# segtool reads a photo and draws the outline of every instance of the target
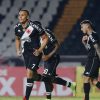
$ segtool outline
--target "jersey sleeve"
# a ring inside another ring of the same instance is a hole
[[[16,24],[14,27],[15,36],[18,36],[18,28]]]
[[[51,40],[50,38],[51,43],[57,43],[58,42],[54,35],[52,33]]]
[[[43,30],[42,26],[39,26],[38,31],[40,36],[44,35],[45,33],[44,28]]]
[[[36,24],[34,26],[38,32],[39,35],[41,36],[45,34],[45,32],[43,28],[42,27],[41,23],[37,21],[33,23]]]
[[[98,37],[96,33],[94,33],[89,36],[89,37],[92,43],[94,44],[98,43]]]
[[[58,42],[52,31],[51,31],[48,29],[45,30],[46,34],[47,32],[47,36],[48,36],[51,43],[55,43]]]

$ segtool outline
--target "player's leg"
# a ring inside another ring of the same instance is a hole
[[[89,100],[90,87],[90,77],[84,76],[84,78],[83,83],[84,81],[83,85],[84,93],[85,95],[84,100]]]
[[[84,96],[85,94],[84,99],[85,100],[89,100],[90,88],[91,88],[90,83],[90,73],[92,61],[90,61],[89,58],[86,64],[84,73],[83,82]]]
[[[49,82],[43,82],[45,83],[46,93],[46,100],[51,100],[51,96],[53,96],[51,94],[53,90],[53,84]]]
[[[100,89],[100,81],[97,80],[99,79],[93,79],[92,81],[93,85],[97,86],[96,87]]]
[[[23,57],[24,55],[24,60],[26,67],[26,71],[27,81],[25,95],[24,100],[29,100],[29,98],[33,85],[33,73],[31,69],[30,70],[29,65],[31,58],[29,55],[25,55],[24,53]]]
[[[44,73],[45,74],[49,76],[48,78],[51,78],[51,82],[54,83],[61,85],[66,86],[71,88],[73,92],[73,96],[74,94],[75,96],[76,84],[72,82],[69,82],[61,78],[56,75],[56,70],[57,66],[59,63],[59,56],[57,56],[51,59],[49,60],[51,61],[46,61],[44,64],[45,68]]]
[[[70,82],[66,80],[63,80],[65,79],[58,77],[60,76],[54,76],[56,77],[52,78],[52,83],[55,83],[61,85],[66,86],[70,88],[71,88],[72,92],[73,92],[73,96],[77,95],[76,94],[76,82]]]
[[[54,83],[61,85],[66,86],[70,88],[71,88],[72,92],[73,92],[73,96],[75,96],[76,88],[76,83],[74,82],[70,82],[63,79],[58,76],[55,76],[53,80],[53,84]],[[58,66],[59,62],[59,57],[56,57],[56,59],[52,61],[55,61],[54,65],[53,67],[56,68],[54,69],[55,71],[54,71],[56,74],[56,70],[57,66]],[[55,67],[54,66],[56,66],[56,67]]]
[[[59,55],[57,55],[53,57],[52,58],[45,62],[44,63],[44,73],[43,71],[44,78],[49,78],[52,83],[56,83],[57,84],[66,86],[66,81],[65,80],[61,78],[56,75],[56,70],[57,66],[59,63],[60,58]],[[55,76],[56,76],[56,77],[55,78]]]
[[[85,69],[84,74],[84,86],[83,84],[84,88],[85,100],[89,100],[90,87],[91,89],[90,83],[91,79],[97,78],[98,74],[97,60],[96,57],[90,57],[92,58],[88,58]]]
[[[26,89],[25,96],[24,100],[29,100],[29,97],[31,93],[31,91],[33,87],[33,82],[34,82],[33,78],[33,74],[32,70],[31,70],[27,68],[27,80]]]
[[[95,58],[94,65],[92,72],[92,77],[93,75],[92,80],[92,82],[96,87],[100,89],[100,82],[98,80],[99,73],[99,69],[100,63],[99,58]]]
[[[47,62],[44,62],[44,69],[43,74],[43,78],[48,78],[50,82],[44,82],[46,90],[46,100],[51,100],[53,88],[53,83],[51,81],[52,75],[54,71],[52,73],[51,68],[53,71],[53,65],[52,67],[50,63],[49,62],[49,61],[45,61]],[[50,62],[51,62],[52,61],[50,61]]]
[[[32,55],[27,56],[29,55],[24,55],[24,57],[26,65],[27,70],[26,71],[27,75],[27,79],[26,90],[24,100],[29,100],[30,95],[32,90],[34,81],[34,77],[36,77],[37,73],[38,65],[40,61],[41,57],[40,55],[40,57],[36,57]]]

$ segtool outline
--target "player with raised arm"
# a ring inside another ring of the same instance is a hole
[[[100,63],[100,45],[99,47],[100,43],[99,45],[100,40],[98,35],[94,30],[93,24],[88,20],[83,20],[80,24],[81,26],[81,30],[84,34],[82,39],[82,43],[83,43],[88,52],[88,55],[86,64],[84,74],[84,92],[85,96],[84,100],[89,100],[89,95],[91,86],[90,84],[92,81],[92,85],[93,84],[98,88],[100,89],[100,81],[99,83],[98,78]]]

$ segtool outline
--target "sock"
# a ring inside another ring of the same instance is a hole
[[[100,82],[97,82],[96,87],[100,89]]]
[[[46,96],[47,100],[51,100],[51,93],[53,90],[53,84],[48,82],[44,82],[45,84],[46,92]]]
[[[85,96],[85,100],[89,100],[89,96],[90,88],[90,83],[84,83],[84,90]]]
[[[63,79],[59,77],[54,77],[52,80],[52,82],[60,85],[66,86],[67,83],[68,82]]]
[[[31,93],[33,86],[33,79],[27,79],[26,92],[26,97],[25,95],[26,99],[27,100],[29,100],[29,97]]]
[[[66,83],[67,87],[71,87],[72,83],[70,82],[68,82]]]
[[[33,79],[36,81],[40,81],[47,82],[51,82],[51,78],[40,74],[36,74],[38,75]]]
[[[47,100],[51,100],[51,92],[46,92],[46,96]]]

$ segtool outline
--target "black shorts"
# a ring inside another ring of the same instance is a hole
[[[36,56],[35,56],[32,54],[24,54],[26,53],[23,54],[24,60],[26,67],[27,68],[31,69],[33,71],[37,71],[37,70],[39,67],[38,66],[40,62],[42,55]]]
[[[99,73],[100,61],[98,57],[90,57],[92,58],[88,58],[87,61],[85,68],[84,75],[92,78],[98,78]]]
[[[57,65],[58,65],[60,60],[60,56],[58,55],[54,55],[54,56],[49,59],[49,60],[44,62],[44,69],[43,74],[45,75],[56,76],[56,71]]]

